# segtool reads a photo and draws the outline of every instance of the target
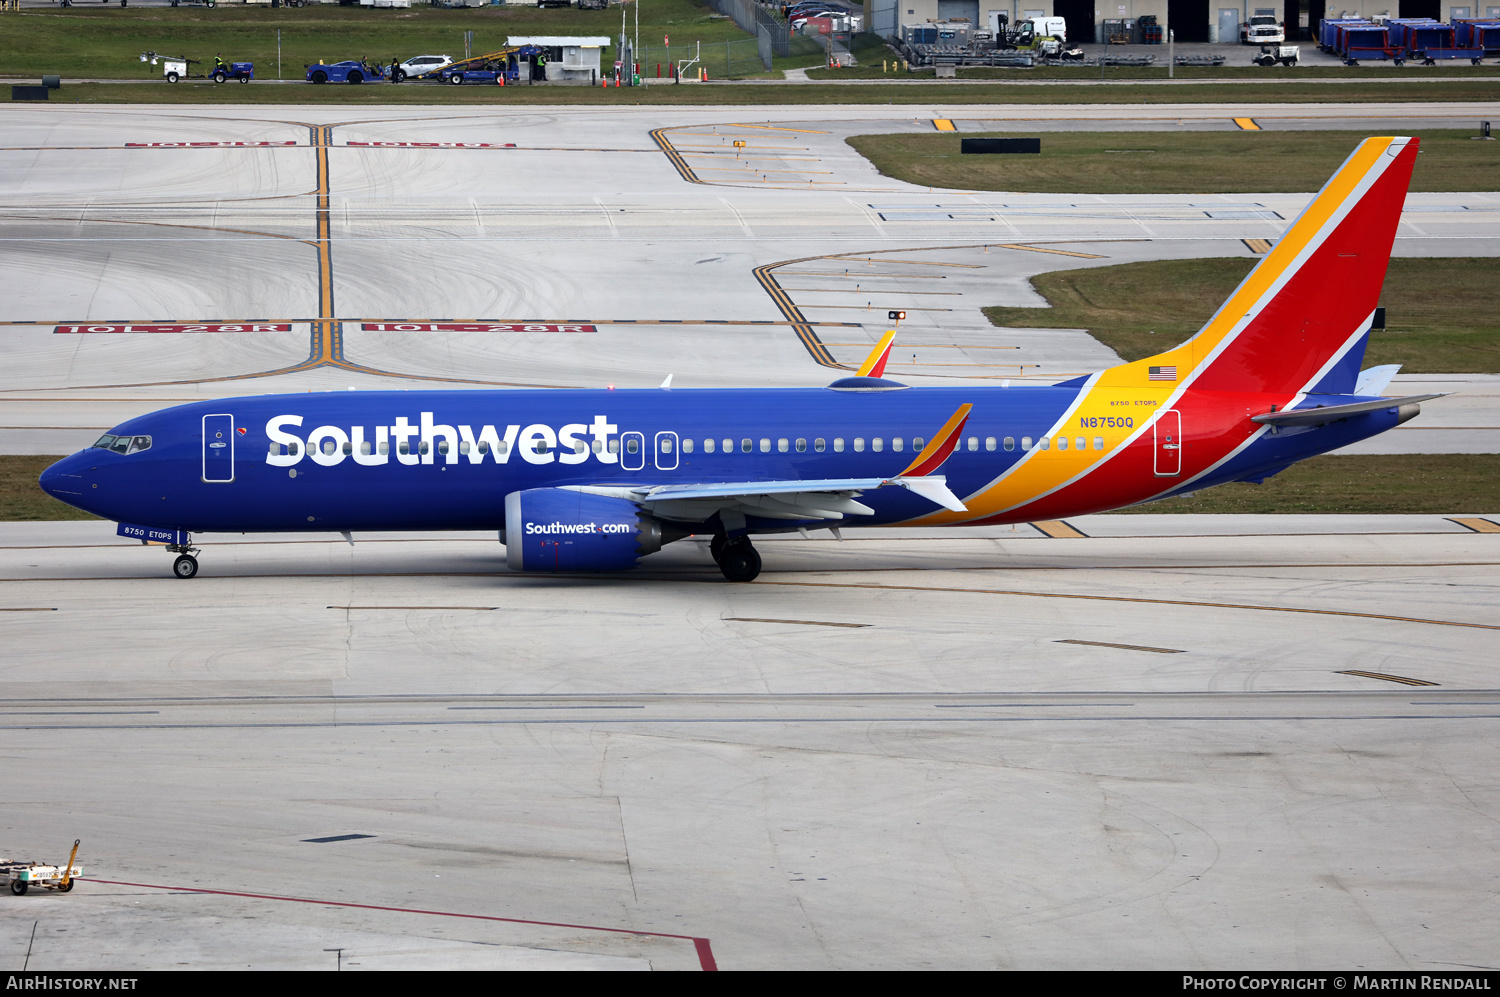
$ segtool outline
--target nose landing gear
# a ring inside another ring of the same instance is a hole
[[[198,561],[194,555],[201,550],[186,543],[181,545],[167,545],[167,550],[179,554],[173,564],[173,572],[176,577],[184,579],[194,578],[198,572]]]

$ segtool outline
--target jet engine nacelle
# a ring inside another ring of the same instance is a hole
[[[504,533],[508,565],[512,570],[540,572],[590,572],[627,570],[635,567],[639,558],[659,550],[662,544],[662,524],[629,500],[600,496],[563,488],[539,488],[510,493],[506,498],[506,529]]]

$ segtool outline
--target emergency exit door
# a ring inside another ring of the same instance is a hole
[[[234,481],[234,417],[230,414],[203,415],[202,422],[203,445],[202,480],[210,483],[226,483]]]
[[[1155,442],[1155,476],[1176,476],[1180,474],[1182,460],[1181,419],[1178,410],[1166,410],[1159,414],[1154,424]]]

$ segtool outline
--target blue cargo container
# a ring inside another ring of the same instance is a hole
[[[1340,25],[1335,29],[1333,52],[1344,59],[1346,64],[1354,65],[1361,59],[1383,59],[1395,57],[1399,64],[1398,50],[1392,47],[1386,27],[1368,22]]]
[[[1484,56],[1500,55],[1500,20],[1491,19],[1454,20],[1456,47],[1468,49],[1481,49]]]

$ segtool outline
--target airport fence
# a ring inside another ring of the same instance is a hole
[[[789,26],[769,10],[751,0],[707,0],[708,5],[718,13],[729,16],[740,28],[756,38],[758,45],[762,48],[769,48],[770,52],[763,57],[764,69],[770,70],[770,54],[785,56],[791,55],[791,34]]]
[[[659,74],[663,78],[670,78],[673,65],[698,57],[699,61],[686,71],[696,78],[700,66],[707,70],[710,79],[742,77],[769,71],[771,67],[770,55],[756,38],[714,43],[668,46],[641,46],[636,57],[644,77],[655,77]]]

